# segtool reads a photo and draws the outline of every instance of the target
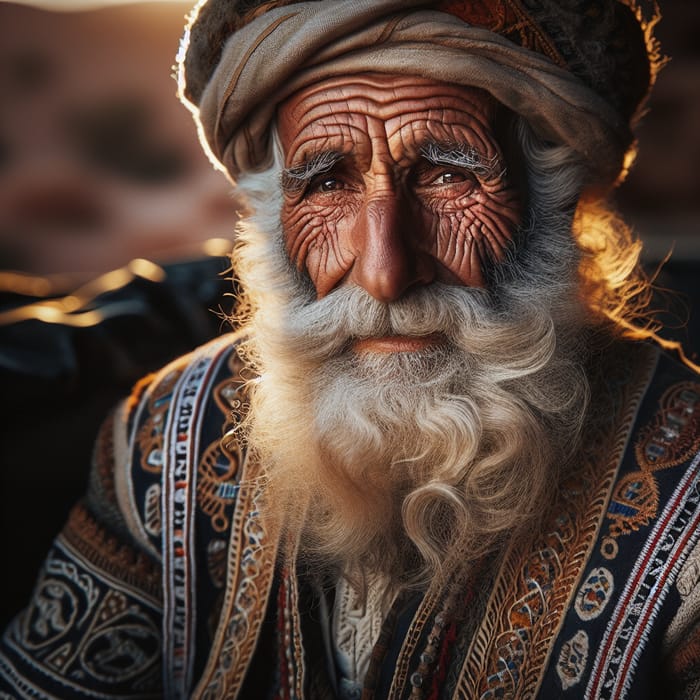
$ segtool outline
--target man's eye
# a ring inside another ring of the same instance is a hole
[[[344,183],[336,178],[332,177],[323,177],[312,183],[309,189],[310,192],[318,192],[325,193],[339,190],[344,188]]]
[[[445,171],[441,173],[430,182],[431,185],[447,185],[465,182],[468,179],[465,173],[458,171]]]

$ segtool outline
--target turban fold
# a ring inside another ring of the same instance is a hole
[[[609,185],[618,178],[626,152],[633,141],[629,118],[650,84],[649,62],[640,67],[645,76],[642,93],[624,108],[611,95],[573,71],[559,48],[567,45],[561,38],[558,46],[517,0],[501,0],[493,3],[427,2],[423,0],[316,0],[309,2],[276,2],[233,31],[204,84],[198,88],[188,84],[188,75],[198,60],[192,44],[181,54],[183,94],[193,105],[200,132],[210,152],[235,179],[241,172],[258,169],[268,162],[270,133],[278,104],[296,91],[329,77],[370,72],[413,75],[453,84],[485,89],[499,102],[526,119],[540,136],[556,143],[566,144],[580,154],[596,182]],[[506,8],[489,27],[479,12],[479,6]],[[635,26],[643,52],[631,53],[632,59],[648,59],[643,34],[632,13],[625,7]],[[516,44],[512,36],[516,22],[521,42]],[[569,36],[567,46],[577,48]]]

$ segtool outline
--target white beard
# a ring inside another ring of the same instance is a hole
[[[270,174],[253,176],[244,184],[249,198],[268,200],[242,228],[233,266],[247,290],[252,309],[248,356],[259,371],[246,430],[250,448],[262,459],[269,484],[266,515],[304,534],[301,552],[341,571],[363,571],[391,578],[394,586],[421,586],[444,575],[453,556],[468,566],[492,550],[503,536],[521,531],[537,520],[562,474],[580,433],[589,392],[580,347],[581,313],[571,278],[533,287],[528,279],[500,283],[497,296],[483,290],[433,284],[388,305],[378,302],[359,288],[339,288],[319,301],[287,263],[281,244],[277,202],[271,202]],[[445,343],[417,352],[387,354],[354,352],[351,343],[356,338],[392,335],[427,335],[433,333],[444,335]],[[548,239],[570,240],[570,220],[551,216],[545,225],[559,224],[559,232],[545,231]],[[563,263],[548,251],[559,269]]]

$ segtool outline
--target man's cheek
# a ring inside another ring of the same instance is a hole
[[[292,263],[300,270],[305,270],[316,289],[319,297],[324,296],[336,286],[352,265],[353,257],[347,245],[347,235],[343,229],[347,223],[337,213],[320,211],[315,208],[295,211],[293,216],[288,218],[284,226],[287,253]]]
[[[482,202],[473,203],[469,206],[445,208],[439,215],[439,223],[434,243],[433,256],[458,282],[467,286],[481,287],[485,285],[484,269],[488,265],[503,259],[506,251],[512,240],[517,220],[515,213],[510,211],[500,211],[493,200],[486,199]]]

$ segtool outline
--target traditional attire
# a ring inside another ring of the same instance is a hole
[[[5,632],[0,659],[0,688],[11,697],[145,698],[150,697],[332,698],[360,696],[340,660],[339,645],[348,650],[364,641],[349,625],[339,634],[333,620],[344,604],[332,598],[345,588],[320,578],[296,559],[297,539],[265,527],[265,490],[260,465],[248,457],[235,431],[247,409],[246,388],[252,376],[235,352],[237,337],[229,335],[210,343],[144,381],[100,433],[88,496],[73,512],[49,554],[30,605]],[[599,395],[572,475],[563,482],[538,531],[467,573],[455,567],[453,586],[399,595],[381,623],[364,680],[363,698],[698,698],[700,687],[700,380],[650,346],[626,347],[605,371],[605,395]]]
[[[398,594],[387,611],[371,587],[363,610],[345,581],[329,580],[298,556],[300,534],[271,527],[266,516],[265,467],[247,454],[238,430],[248,406],[246,391],[254,376],[236,354],[237,336],[224,336],[178,361],[141,384],[99,435],[89,493],[51,549],[30,605],[5,632],[0,660],[0,685],[11,697],[98,698],[465,698],[700,698],[700,380],[647,345],[611,346],[594,387],[594,402],[576,458],[527,538],[503,538],[503,548],[474,566],[453,559],[447,585]],[[210,152],[233,177],[265,166],[277,104],[292,93],[328,77],[370,71],[406,74],[485,90],[528,123],[545,140],[570,147],[586,165],[587,183],[609,188],[619,174],[633,138],[629,123],[648,90],[652,72],[643,30],[630,7],[620,2],[508,0],[349,0],[245,2],[221,1],[192,26],[192,45],[182,60],[184,87]]]

